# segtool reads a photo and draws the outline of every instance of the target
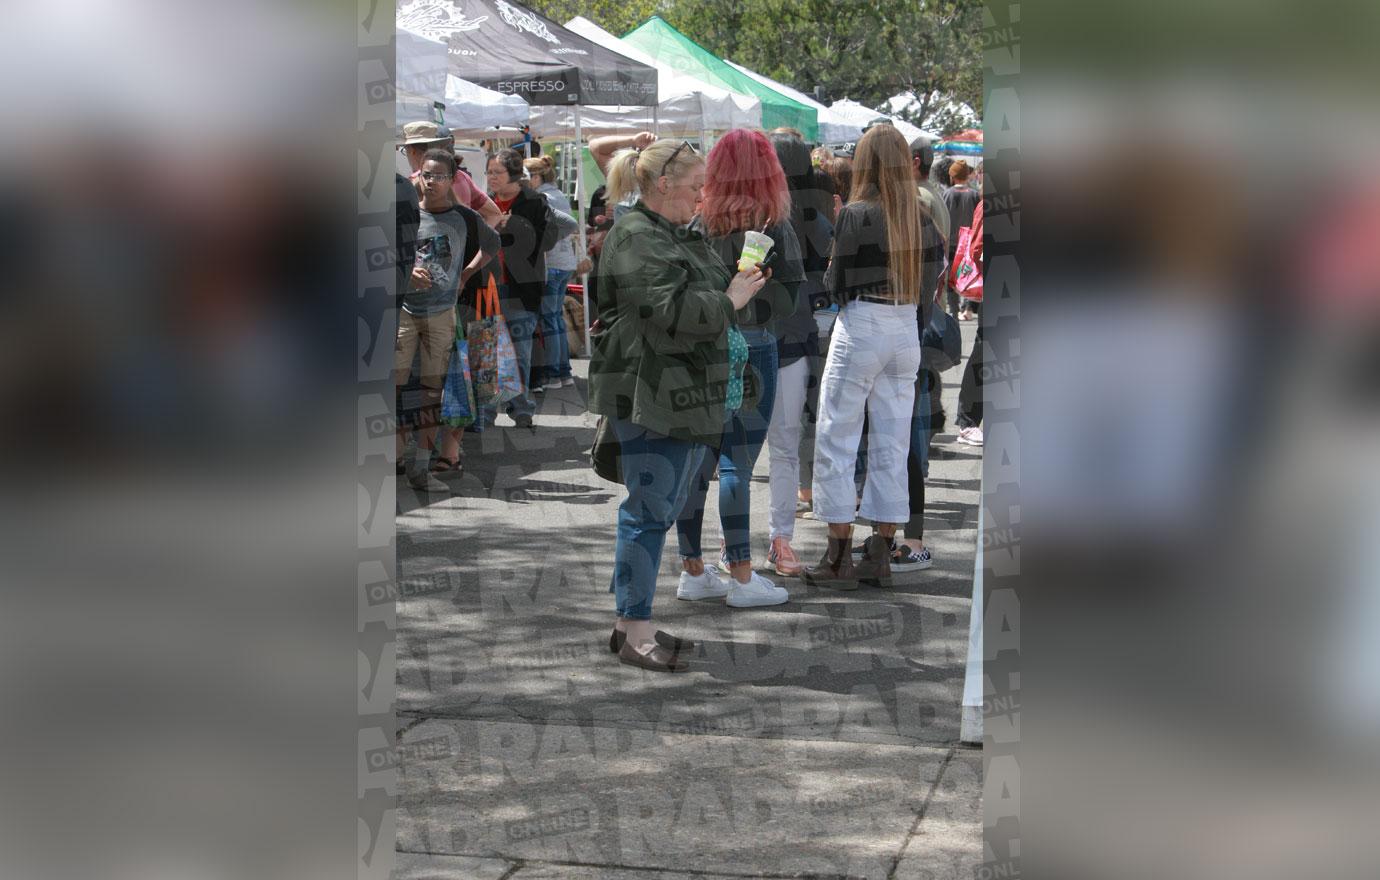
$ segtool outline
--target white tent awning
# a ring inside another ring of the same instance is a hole
[[[847,118],[802,92],[773,80],[734,62],[726,61],[735,69],[761,83],[799,102],[816,109],[818,116],[818,142],[825,144],[839,144],[855,141],[860,137],[862,132],[861,125],[855,124]]]
[[[449,74],[446,80],[445,96],[439,99],[425,95],[409,94],[399,90],[396,99],[396,123],[399,129],[408,122],[433,119],[433,101],[438,100],[444,105],[443,112],[446,125],[457,139],[480,137],[496,126],[520,126],[528,124],[531,108],[521,98],[487,89]]]
[[[702,131],[720,132],[737,127],[757,127],[761,125],[760,101],[756,97],[737,94],[687,75],[659,62],[583,17],[577,16],[565,24],[566,28],[593,42],[636,61],[657,67],[658,73],[658,104],[656,108],[603,106],[583,107],[580,111],[582,130],[585,134],[631,133],[656,127],[661,135],[686,136],[697,135]],[[530,124],[534,135],[547,138],[568,138],[574,135],[574,111],[569,107],[534,107]]]
[[[889,119],[905,138],[908,143],[923,134],[938,140],[937,136],[925,132],[908,122],[895,116],[869,108],[857,102],[845,98],[834,102],[830,109],[834,111],[858,125],[864,126],[870,121],[883,117]]]

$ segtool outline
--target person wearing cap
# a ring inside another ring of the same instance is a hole
[[[933,221],[947,247],[950,235],[950,222],[949,213],[941,191],[929,177],[934,163],[934,151],[931,137],[922,134],[911,141],[909,145],[917,184],[917,191],[923,208]]]
[[[418,181],[424,156],[429,149],[440,148],[453,152],[454,140],[448,129],[433,122],[419,121],[404,124],[402,148],[412,171],[411,178],[415,185]],[[497,229],[500,221],[501,212],[491,199],[475,185],[467,174],[456,173],[452,188],[456,203],[476,211],[491,228]]]

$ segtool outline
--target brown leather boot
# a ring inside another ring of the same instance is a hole
[[[888,588],[892,586],[891,564],[892,554],[890,542],[887,538],[874,534],[864,541],[862,559],[858,562],[854,569],[859,582],[874,587]]]
[[[836,538],[831,536],[823,557],[817,566],[806,566],[802,573],[803,580],[809,585],[841,590],[855,590],[859,587],[850,552],[851,538]]]

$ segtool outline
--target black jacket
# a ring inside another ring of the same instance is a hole
[[[397,282],[396,293],[397,307],[401,309],[401,303],[406,292],[416,253],[418,228],[420,223],[419,198],[414,185],[409,179],[395,172],[395,197],[396,201],[395,222],[395,245],[397,253],[396,268]]]
[[[519,192],[509,210],[511,216],[500,233],[502,245],[504,271],[502,282],[508,285],[508,297],[520,301],[525,310],[538,313],[546,282],[545,253],[553,248],[558,238],[558,231],[546,199],[540,194],[524,186]]]

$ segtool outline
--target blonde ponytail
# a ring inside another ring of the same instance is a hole
[[[611,205],[620,202],[629,194],[640,187],[636,175],[636,168],[639,158],[639,152],[631,147],[616,151],[610,160],[608,168],[606,192],[607,203]]]

